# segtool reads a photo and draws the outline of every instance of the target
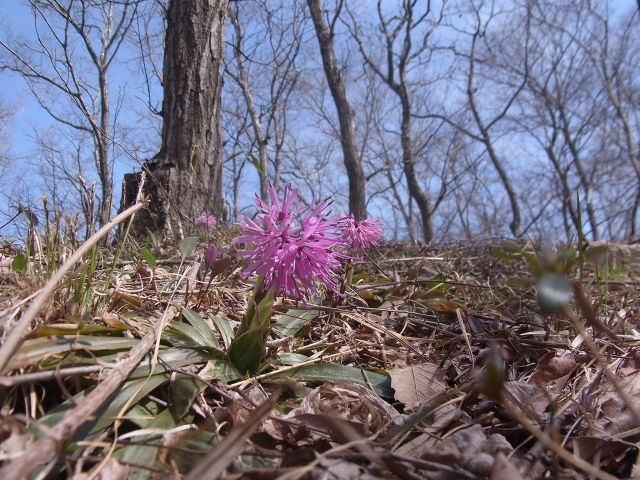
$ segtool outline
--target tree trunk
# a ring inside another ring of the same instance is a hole
[[[430,244],[434,239],[432,212],[429,198],[423,191],[417,179],[415,169],[415,158],[411,138],[411,111],[409,98],[409,94],[404,81],[404,72],[400,72],[401,82],[398,92],[401,102],[402,114],[400,139],[401,143],[403,163],[403,170],[407,184],[407,188],[411,197],[416,203],[420,212],[422,224],[423,239],[425,243]]]
[[[111,219],[111,214],[113,191],[113,181],[111,167],[109,161],[110,127],[109,123],[110,109],[107,80],[106,75],[106,67],[102,67],[99,73],[99,91],[101,104],[100,113],[100,130],[94,133],[98,175],[101,183],[102,195],[99,220],[101,228]]]
[[[507,196],[511,209],[512,215],[512,219],[509,226],[512,234],[515,238],[521,238],[521,214],[517,194],[505,169],[494,147],[493,142],[489,133],[489,129],[483,120],[476,105],[475,94],[476,90],[473,84],[476,58],[476,43],[480,35],[479,30],[473,34],[469,59],[469,67],[467,79],[467,88],[466,90],[469,106],[480,135],[481,141],[485,146],[487,154],[499,177]]]
[[[366,218],[365,193],[365,181],[361,161],[358,155],[355,143],[355,136],[354,115],[347,98],[343,81],[337,63],[333,48],[333,34],[325,23],[318,0],[307,0],[319,44],[325,74],[337,111],[340,128],[340,138],[349,185],[349,211],[357,221]]]
[[[150,207],[136,218],[134,229],[138,234],[148,230],[170,236],[183,236],[184,228],[191,225],[197,216],[204,211],[219,215],[222,209],[220,102],[221,78],[220,69],[223,34],[228,0],[171,0],[167,13],[163,75],[164,96],[162,142],[160,152],[142,168],[149,174],[144,192],[151,197]],[[140,174],[126,175],[123,196],[124,207],[135,193]]]

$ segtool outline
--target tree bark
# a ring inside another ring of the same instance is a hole
[[[195,218],[204,211],[219,215],[222,211],[220,100],[220,92],[222,85],[220,70],[224,26],[228,0],[171,0],[167,13],[163,74],[164,87],[162,144],[159,153],[142,167],[149,175],[144,192],[151,197],[150,205],[145,214],[137,216],[133,231],[144,234],[145,230],[181,238],[185,227],[191,225]],[[123,196],[123,207],[136,190],[139,174],[126,175]]]
[[[343,152],[343,156],[349,184],[349,211],[357,221],[366,218],[365,191],[365,180],[361,162],[357,152],[355,141],[355,134],[354,115],[347,98],[345,87],[337,63],[333,47],[333,31],[329,29],[324,20],[320,6],[319,0],[307,0],[319,44],[326,79],[334,101],[339,121],[340,131],[340,139]]]

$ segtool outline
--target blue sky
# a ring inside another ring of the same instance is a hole
[[[8,198],[13,186],[22,185],[22,191],[31,190],[31,201],[38,202],[42,190],[31,173],[31,165],[39,156],[35,143],[35,132],[43,132],[56,122],[36,103],[20,75],[6,71],[0,73],[0,101],[10,106],[14,116],[10,124],[10,155],[13,160],[0,195],[0,225],[9,216],[14,214],[13,204],[15,199]],[[141,125],[134,115],[134,109],[145,110],[144,100],[135,99],[145,97],[136,89],[142,81],[130,65],[114,62],[109,71],[110,95],[112,100],[122,92],[126,92],[127,98],[119,118],[127,123],[137,126]],[[30,41],[34,40],[34,22],[32,13],[23,0],[1,0],[0,5],[0,38],[7,39],[10,32],[20,38]],[[123,173],[134,170],[137,163],[123,155],[114,164],[114,210],[119,204],[120,188]],[[125,58],[131,54],[123,49],[119,58]],[[138,138],[144,136],[136,132]],[[96,178],[87,178],[92,182]],[[88,176],[91,166],[86,171]],[[151,136],[156,135],[150,131]]]
[[[0,72],[0,101],[10,104],[15,114],[10,132],[11,140],[11,152],[14,158],[12,173],[22,180],[29,174],[27,162],[37,154],[34,145],[34,131],[44,129],[51,124],[52,120],[35,102],[32,98],[22,79],[18,75],[8,72]],[[8,29],[28,36],[33,30],[33,19],[29,7],[25,6],[24,0],[0,0],[0,38],[6,38],[5,31]],[[133,170],[135,165],[130,160],[117,162],[114,171],[114,208],[118,206],[119,202],[120,186],[123,173]],[[130,89],[139,83],[139,79],[126,65],[120,65],[117,70],[116,83],[128,84]],[[11,212],[6,195],[0,195],[0,225]],[[616,11],[625,10],[636,4],[635,0],[611,0],[611,6]],[[32,199],[37,200],[40,194],[36,186],[32,194]],[[123,108],[132,121],[130,105]],[[138,103],[138,109],[144,106],[142,101]],[[387,4],[392,5],[393,1],[389,0]],[[113,88],[114,93],[118,90]]]

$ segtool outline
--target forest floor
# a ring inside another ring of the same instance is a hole
[[[241,267],[225,239],[217,238],[221,258],[226,258],[213,279],[202,271],[202,242],[188,241],[177,246],[122,248],[92,250],[48,291],[45,286],[61,265],[70,261],[71,247],[60,244],[39,245],[40,255],[26,258],[8,243],[1,250],[6,261],[0,263],[0,365],[0,478],[146,478],[413,479],[624,478],[640,475],[637,446],[640,439],[640,309],[638,252],[634,246],[593,246],[580,250],[502,241],[424,247],[387,245],[373,249],[362,261],[355,262],[343,296],[314,297],[305,304],[276,299],[265,360],[257,375],[241,375],[225,354],[251,297],[253,282],[240,276]],[[39,301],[31,322],[28,307]],[[23,339],[12,349],[12,333]]]

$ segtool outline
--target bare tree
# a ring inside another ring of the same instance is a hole
[[[101,225],[110,219],[113,193],[112,157],[114,121],[113,109],[114,103],[110,95],[108,75],[138,8],[139,0],[126,1],[108,0],[93,2],[70,0],[65,5],[57,0],[30,0],[29,4],[33,12],[35,29],[35,42],[0,40],[0,46],[4,51],[0,61],[0,65],[17,73],[23,78],[36,101],[56,122],[89,135],[93,144],[93,158],[100,185],[100,209],[98,218]]]
[[[461,65],[465,63],[464,70],[465,74],[463,91],[466,98],[463,108],[455,114],[439,114],[419,115],[420,118],[440,118],[466,134],[470,138],[482,144],[506,194],[511,211],[511,221],[508,227],[515,238],[523,235],[521,212],[517,192],[507,171],[504,160],[500,156],[493,131],[503,121],[507,118],[507,114],[526,85],[528,62],[529,14],[516,19],[518,23],[512,27],[524,41],[524,47],[517,61],[522,62],[524,75],[517,84],[511,85],[506,97],[500,106],[493,105],[483,109],[479,103],[479,98],[493,98],[495,103],[495,95],[482,95],[478,77],[478,68],[488,64],[489,70],[484,77],[485,83],[495,87],[490,70],[495,67],[491,62],[493,56],[492,45],[487,39],[492,37],[488,34],[490,25],[496,20],[495,2],[469,2],[470,26],[468,30],[456,28],[457,36],[455,41],[463,46],[456,45],[453,49],[454,53]],[[502,41],[511,37],[507,35],[496,41],[499,48]],[[466,113],[467,108],[471,118]],[[448,108],[444,104],[442,108]]]
[[[400,126],[400,143],[402,151],[402,162],[404,175],[410,197],[416,204],[420,213],[423,238],[425,242],[430,242],[434,239],[433,222],[433,208],[428,194],[423,189],[418,180],[415,166],[416,162],[412,132],[412,102],[408,76],[411,63],[423,55],[436,28],[442,21],[444,13],[444,1],[438,10],[434,9],[431,1],[427,1],[423,12],[418,13],[417,0],[403,0],[399,13],[395,10],[390,14],[385,14],[382,1],[378,0],[376,8],[378,20],[378,27],[382,35],[384,61],[378,63],[369,48],[365,47],[365,39],[361,28],[353,12],[349,10],[351,20],[349,28],[352,36],[367,66],[394,92],[400,104],[401,115]],[[419,42],[414,43],[417,37]]]
[[[334,101],[340,125],[340,140],[342,148],[345,167],[349,183],[349,212],[358,220],[366,219],[365,192],[365,179],[361,161],[356,147],[354,117],[353,112],[348,100],[345,87],[334,51],[333,43],[336,24],[344,4],[344,0],[338,0],[333,16],[327,23],[325,21],[319,0],[306,0],[312,19],[318,41],[326,79]]]
[[[530,156],[547,162],[529,170],[528,184],[548,185],[545,195],[537,195],[542,205],[560,204],[546,220],[552,223],[561,218],[567,238],[575,237],[577,231],[584,228],[586,234],[595,240],[603,236],[620,236],[620,226],[626,225],[626,236],[632,237],[639,180],[636,165],[637,95],[636,74],[639,64],[637,50],[638,37],[628,18],[621,22],[621,28],[610,30],[607,4],[595,12],[588,3],[560,4],[544,0],[524,2],[520,8],[528,12],[531,28],[527,49],[530,60],[527,67],[516,59],[526,47],[523,35],[513,35],[508,48],[504,48],[505,41],[495,42],[491,50],[503,56],[501,64],[492,63],[494,70],[505,72],[503,84],[526,82],[526,86],[516,102],[517,109],[509,119],[522,130],[510,133],[525,145],[533,139],[538,147],[529,148]],[[581,215],[586,221],[580,225]]]
[[[246,149],[242,139],[248,135],[247,130],[251,128],[249,115],[241,97],[237,95],[228,95],[227,99],[223,97],[222,128],[224,136],[228,140],[223,143],[224,155],[225,159],[222,167],[226,172],[224,185],[226,197],[231,199],[230,212],[230,217],[237,221],[240,213],[240,193],[244,170],[247,163]]]
[[[13,118],[13,110],[10,105],[1,100],[0,101],[0,178],[5,178],[11,160],[10,155],[11,145],[10,128]]]
[[[629,227],[627,235],[627,239],[635,239],[638,232],[638,213],[640,209],[640,154],[638,150],[640,139],[637,122],[633,122],[633,116],[637,111],[638,91],[634,91],[633,84],[638,73],[637,40],[637,23],[632,15],[621,27],[621,33],[616,36],[610,31],[610,20],[608,14],[608,9],[599,10],[589,3],[587,9],[597,27],[589,30],[592,34],[586,41],[581,42],[581,46],[597,71],[612,109],[613,117],[621,129],[624,149],[628,163],[631,167],[637,181],[635,198],[629,212],[628,221]]]
[[[306,18],[298,2],[274,4],[261,0],[255,0],[244,5],[236,3],[230,7],[229,17],[232,28],[230,58],[225,60],[225,72],[240,90],[251,126],[250,137],[250,143],[245,154],[251,156],[253,151],[257,152],[253,162],[258,171],[261,199],[267,200],[269,183],[277,185],[280,179],[289,101],[298,81],[299,73],[296,64],[300,51]],[[251,28],[244,24],[250,22]]]

